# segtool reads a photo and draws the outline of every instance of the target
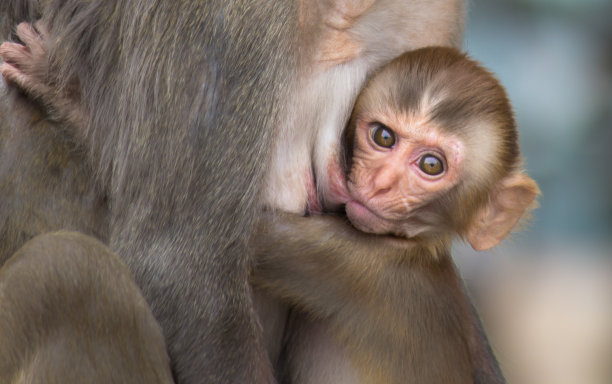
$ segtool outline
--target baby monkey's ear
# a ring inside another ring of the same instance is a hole
[[[522,173],[518,172],[508,176],[500,181],[498,186],[491,195],[488,203],[477,212],[473,222],[467,232],[467,240],[475,250],[487,250],[499,244],[509,233],[525,213],[536,207],[535,200],[540,191],[535,181]]]

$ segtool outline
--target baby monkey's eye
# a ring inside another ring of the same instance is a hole
[[[378,123],[377,122],[376,126],[371,129],[372,138],[375,143],[380,146],[384,148],[390,148],[394,145],[396,140],[394,132],[390,128]]]
[[[419,168],[426,174],[432,176],[436,176],[442,174],[444,171],[444,166],[442,160],[438,157],[432,154],[426,154],[421,157],[419,164]]]

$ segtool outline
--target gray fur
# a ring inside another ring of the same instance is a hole
[[[264,1],[239,2],[215,1],[165,1],[161,0],[115,1],[52,0],[26,3],[16,0],[3,3],[8,26],[41,14],[56,42],[53,46],[51,64],[59,87],[67,85],[61,79],[77,79],[83,103],[90,112],[84,136],[97,185],[96,195],[107,196],[109,207],[108,244],[128,265],[164,331],[177,380],[181,382],[265,382],[271,379],[249,295],[248,279],[249,255],[246,243],[257,213],[260,185],[285,92],[291,85],[294,64],[293,39],[297,15],[293,4]]]
[[[32,21],[42,16],[52,33],[50,82],[60,88],[71,86],[76,78],[83,104],[90,114],[85,128],[66,149],[72,163],[61,165],[66,179],[50,174],[47,165],[20,164],[7,150],[0,154],[27,174],[40,174],[45,185],[35,185],[35,193],[27,194],[26,207],[32,212],[42,212],[49,219],[21,238],[14,238],[10,231],[31,226],[31,220],[4,225],[10,245],[6,258],[26,239],[38,233],[66,227],[93,234],[103,240],[126,261],[164,329],[177,382],[263,382],[272,380],[258,337],[258,330],[249,299],[246,275],[250,256],[246,243],[259,210],[259,189],[281,108],[293,84],[296,9],[283,2],[253,1],[247,4],[222,1],[194,2],[73,0],[30,2],[12,0],[5,4],[8,26],[22,20]],[[462,324],[460,336],[478,335],[474,348],[473,375],[488,381],[488,374],[500,377],[496,362],[487,347],[476,319],[473,325]],[[450,372],[439,369],[435,362],[446,364],[469,358],[443,349],[443,342],[431,344],[437,353],[413,354],[418,379]],[[444,272],[452,278],[437,281],[452,286],[444,294],[461,302],[451,315],[464,311],[466,301],[449,258],[444,258]],[[26,140],[24,154],[36,159],[42,152],[36,145],[28,149],[27,140],[52,149],[67,137],[50,138],[37,132]],[[11,188],[0,217],[18,218],[16,190]],[[287,377],[299,371],[302,362],[283,355]],[[35,199],[66,199],[66,205],[50,210]],[[439,309],[437,302],[418,300],[414,307]],[[412,330],[416,341],[412,348],[427,348],[416,328]],[[12,169],[0,174],[0,180],[12,181],[16,173]],[[359,330],[362,326],[349,317],[342,322]],[[364,245],[354,251],[366,255],[375,253]],[[31,123],[20,121],[16,129],[33,128]],[[73,183],[84,186],[77,194],[69,188]],[[436,325],[453,329],[453,323],[442,321]],[[33,180],[17,183],[27,188]],[[62,127],[52,123],[51,128],[61,132]],[[273,248],[276,243],[268,241],[264,246]],[[429,289],[436,290],[439,284],[429,284]],[[296,237],[289,233],[288,245]],[[283,352],[291,354],[291,345]]]

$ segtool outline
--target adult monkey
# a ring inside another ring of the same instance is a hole
[[[108,245],[126,262],[164,331],[177,382],[272,382],[272,373],[261,343],[248,285],[248,252],[246,243],[258,209],[259,188],[277,122],[277,113],[292,86],[297,12],[296,4],[271,2],[183,1],[16,1],[2,2],[8,25],[42,16],[59,43],[53,46],[59,78],[78,79],[77,90],[91,112],[87,139],[96,144],[89,159],[99,186],[96,195],[107,195],[109,207]],[[27,239],[16,238],[15,233],[29,233],[33,227],[20,228],[2,227],[2,238],[14,244]],[[1,216],[11,218],[20,213],[20,196],[16,191]],[[63,227],[71,218],[54,219],[53,214],[41,232]],[[242,151],[219,151],[229,136]],[[19,177],[6,169],[6,180]],[[59,173],[72,168],[59,166]]]
[[[69,1],[59,6],[53,2],[41,12],[59,42],[53,52],[59,75],[56,80],[77,78],[78,90],[91,113],[83,139],[99,144],[93,146],[92,161],[112,205],[109,244],[127,261],[165,329],[178,378],[198,378],[193,372],[210,372],[223,366],[206,355],[206,366],[190,359],[215,342],[218,331],[210,338],[196,336],[204,333],[197,316],[210,316],[212,311],[196,309],[217,306],[209,300],[220,287],[232,298],[248,289],[234,279],[202,285],[194,280],[210,275],[213,280],[225,272],[236,276],[234,268],[246,265],[238,261],[228,264],[223,257],[228,251],[236,257],[247,236],[228,229],[235,219],[226,213],[238,206],[247,229],[256,210],[252,201],[256,194],[257,167],[253,168],[258,153],[265,153],[266,135],[255,129],[255,141],[240,130],[240,123],[261,126],[248,113],[265,120],[276,117],[273,108],[277,99],[254,106],[247,103],[256,95],[266,94],[268,74],[278,85],[283,78],[274,69],[251,81],[260,72],[253,62],[263,62],[261,52],[292,53],[291,42],[276,35],[275,26],[251,36],[241,29],[249,24],[248,11],[252,8],[236,6],[229,30],[197,28],[202,16],[188,9],[177,17],[178,26],[168,27],[164,4],[125,5],[109,3],[84,5]],[[299,58],[298,84],[303,85],[285,102],[296,109],[287,111],[276,148],[266,201],[288,211],[303,212],[306,205],[306,185],[310,171],[310,153],[317,148],[314,167],[317,176],[327,175],[326,158],[335,152],[334,137],[339,135],[350,110],[355,95],[369,71],[402,51],[428,44],[457,44],[460,36],[461,3],[449,1],[431,2],[426,9],[418,4],[389,1],[341,2],[335,3],[303,3],[299,16],[299,46],[305,54]],[[221,147],[195,127],[201,123],[215,132],[242,140],[251,151],[232,161],[226,152],[217,157],[225,172],[212,172],[211,155]],[[160,285],[169,289],[156,291],[160,284],[150,278],[168,273],[167,264],[183,251],[192,257],[208,245],[208,240],[220,243],[205,261],[190,263]],[[202,66],[215,81],[199,93],[194,90],[204,81],[188,69]],[[233,186],[238,180],[249,192],[243,199],[241,190],[234,194],[215,181],[215,175]],[[145,33],[157,27],[164,39],[153,39],[153,48],[140,55],[142,42],[151,42]],[[171,304],[181,308],[196,307],[195,317],[173,316]],[[212,64],[226,63],[236,83],[227,84],[221,73],[226,67]],[[199,51],[186,46],[199,33],[203,39]],[[146,101],[133,108],[122,100],[136,100],[140,94],[146,94]],[[173,52],[188,53],[188,64],[174,58]],[[260,51],[251,49],[259,37],[267,43]],[[376,25],[388,25],[390,36],[378,33]],[[299,175],[297,184],[287,182],[286,173]],[[171,82],[177,72],[180,92],[175,92]],[[245,44],[228,48],[223,41],[234,43],[236,39]],[[77,69],[95,67],[95,72],[80,74]],[[115,113],[119,122],[104,120],[109,113]],[[167,177],[178,167],[187,173]],[[189,104],[186,95],[197,95],[195,104]],[[226,362],[233,373],[242,366]],[[109,79],[119,81],[116,86],[107,89]],[[219,99],[233,101],[237,97],[236,103],[216,104]],[[280,47],[265,39],[276,36]],[[254,349],[239,352],[238,361]],[[150,260],[156,253],[162,254],[161,260]],[[324,177],[320,177],[318,186],[325,188]],[[292,20],[286,9],[279,13]],[[91,41],[96,46],[90,50],[85,48]],[[240,26],[231,27],[232,21],[240,21]],[[241,50],[248,51],[247,57],[240,56]],[[179,295],[187,291],[191,293],[187,298]],[[200,216],[203,206],[210,209]],[[256,114],[268,108],[269,114]],[[185,246],[182,239],[194,241]],[[189,38],[181,45],[183,34]],[[222,360],[226,351],[218,351]],[[235,117],[231,112],[245,112]],[[237,351],[229,342],[231,353]],[[191,124],[187,130],[181,123]],[[218,15],[232,17],[220,11]],[[124,68],[140,71],[136,74]]]

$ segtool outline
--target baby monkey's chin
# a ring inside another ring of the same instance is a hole
[[[409,226],[403,225],[404,223],[385,219],[381,217],[365,205],[355,200],[350,200],[345,206],[346,216],[354,227],[362,232],[388,236],[396,241],[398,245],[404,246],[415,241],[408,230]]]
[[[347,217],[352,224],[359,230],[363,232],[375,234],[391,234],[395,233],[394,229],[395,225],[392,223],[379,216],[373,211],[363,204],[356,200],[347,201],[345,208]]]

